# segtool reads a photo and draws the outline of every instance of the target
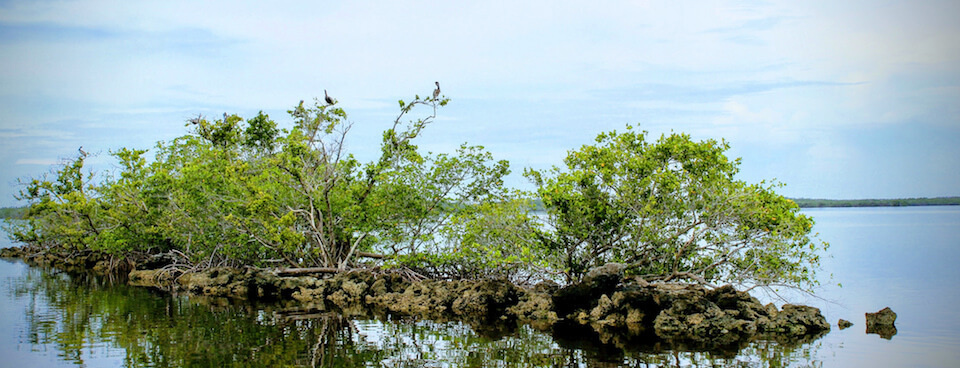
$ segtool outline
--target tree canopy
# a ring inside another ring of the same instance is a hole
[[[505,277],[521,282],[549,279],[579,280],[589,269],[610,262],[625,263],[629,272],[649,280],[685,280],[708,284],[731,282],[747,287],[773,285],[808,286],[814,283],[820,254],[828,245],[811,238],[812,219],[799,213],[796,203],[775,193],[778,183],[749,184],[735,179],[740,161],[726,158],[727,142],[711,140],[695,142],[686,134],[669,134],[649,143],[643,131],[601,133],[594,144],[569,151],[563,168],[524,172],[537,186],[533,194],[512,190],[502,184],[510,165],[479,146],[463,144],[453,153],[422,153],[415,143],[449,101],[444,97],[416,97],[409,102],[401,100],[396,118],[384,126],[378,158],[363,163],[344,149],[352,126],[337,100],[298,104],[289,110],[293,126],[284,129],[263,112],[249,118],[227,114],[213,121],[200,116],[187,122],[189,133],[168,142],[160,142],[151,150],[123,148],[110,153],[118,162],[116,171],[99,177],[84,167],[89,154],[82,151],[49,175],[23,181],[19,198],[28,202],[22,220],[7,225],[13,239],[57,251],[93,250],[123,256],[165,253],[176,256],[178,267],[196,269],[218,266],[311,267],[340,270],[367,265],[403,267],[429,277],[470,278]],[[532,211],[534,201],[544,204],[543,216]],[[376,256],[378,263],[364,263],[360,257]]]
[[[537,194],[543,202],[552,231],[545,238],[545,243],[559,258],[558,265],[570,280],[577,280],[590,268],[609,262],[624,262],[630,272],[650,280],[686,279],[706,284],[728,282],[750,287],[778,284],[808,286],[816,283],[814,272],[819,263],[819,253],[828,245],[810,238],[813,219],[799,213],[797,204],[773,192],[778,184],[749,184],[735,179],[740,161],[728,159],[724,153],[730,146],[725,142],[712,140],[695,142],[686,134],[665,134],[653,143],[646,140],[646,132],[636,132],[629,125],[625,132],[601,133],[595,143],[569,152],[565,160],[566,167],[543,172],[529,170],[525,173],[537,186]]]

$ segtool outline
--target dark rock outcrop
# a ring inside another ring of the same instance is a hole
[[[181,259],[179,259],[172,253],[162,253],[158,254],[152,255],[140,262],[137,266],[138,269],[148,270],[155,269],[160,269],[166,266],[177,263]]]
[[[459,315],[472,315],[492,317],[493,316],[502,316],[506,309],[517,304],[522,290],[508,281],[503,279],[496,279],[492,280],[484,280],[469,284],[458,291],[459,295],[454,300],[450,310]]]
[[[585,279],[583,283],[571,285],[559,290],[552,299],[558,317],[589,325],[602,330],[624,330],[634,333],[651,333],[661,339],[706,349],[732,345],[757,337],[772,337],[800,340],[821,335],[830,330],[830,325],[817,308],[788,304],[779,309],[772,304],[764,305],[755,298],[728,285],[711,290],[698,285],[661,283],[651,284],[639,279],[621,279],[615,283],[611,280],[616,273],[616,267],[608,267],[603,271],[594,274],[603,276],[603,282],[593,279]]]
[[[411,315],[434,316],[441,314],[489,318],[505,315],[508,308],[516,306],[520,301],[524,291],[506,280],[456,281],[437,280],[427,280],[419,282],[406,284],[399,288],[384,288],[383,292],[366,297],[366,303],[394,312]]]
[[[610,263],[603,266],[590,270],[581,282],[572,284],[557,290],[552,297],[557,314],[563,316],[579,309],[586,309],[594,306],[602,295],[611,295],[615,290],[620,282],[623,278],[624,265],[615,263]]]
[[[774,332],[779,334],[786,333],[790,335],[797,336],[815,334],[830,330],[830,325],[822,315],[817,307],[787,304],[782,307],[781,311],[771,318],[769,323],[762,326],[763,332]]]

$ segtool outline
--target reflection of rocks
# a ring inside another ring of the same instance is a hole
[[[896,327],[892,325],[877,325],[873,326],[867,327],[866,332],[868,334],[876,334],[885,339],[890,340],[899,332]]]
[[[898,333],[894,323],[898,315],[888,307],[874,313],[865,313],[866,321],[866,334],[877,334],[886,339],[892,339],[892,337]]]

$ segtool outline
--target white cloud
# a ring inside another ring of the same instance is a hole
[[[440,114],[445,121],[432,128],[429,147],[445,147],[466,140],[502,150],[493,154],[515,160],[514,166],[559,164],[564,151],[589,142],[597,133],[635,123],[655,134],[671,130],[691,132],[697,138],[727,138],[744,156],[745,171],[765,173],[792,167],[836,167],[839,154],[886,155],[845,132],[855,129],[868,132],[890,127],[921,132],[960,126],[960,26],[952,15],[960,11],[957,1],[866,1],[777,3],[721,0],[693,3],[630,1],[597,3],[539,1],[433,2],[278,2],[84,1],[59,2],[10,1],[0,15],[0,137],[8,148],[0,150],[10,162],[71,153],[78,144],[102,144],[104,150],[129,141],[141,146],[184,133],[182,121],[192,115],[267,110],[283,121],[282,112],[301,99],[310,99],[329,89],[356,121],[357,147],[377,138],[378,122],[393,120],[396,100],[430,93],[437,79],[454,103]],[[824,190],[815,177],[798,179],[811,191]],[[81,121],[87,129],[63,123]]]

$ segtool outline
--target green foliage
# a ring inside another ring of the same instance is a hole
[[[269,116],[260,111],[257,116],[247,121],[248,125],[243,134],[244,139],[243,144],[246,148],[250,148],[261,154],[273,152],[276,146],[278,135],[280,132],[275,122],[269,119]]]
[[[776,185],[760,184],[750,185],[734,179],[740,160],[730,160],[723,154],[729,147],[727,143],[710,140],[694,142],[685,134],[664,135],[654,143],[646,142],[646,134],[634,132],[630,126],[624,133],[611,132],[598,135],[595,145],[587,145],[569,153],[565,160],[567,171],[556,168],[547,173],[528,170],[526,174],[538,187],[537,193],[547,210],[549,224],[554,230],[546,240],[548,247],[558,254],[557,266],[565,272],[570,280],[577,280],[590,268],[609,262],[621,262],[629,265],[629,271],[649,279],[689,279],[704,283],[729,282],[749,286],[780,284],[807,286],[817,283],[813,273],[819,263],[818,252],[826,248],[827,244],[814,242],[809,236],[813,220],[801,214],[795,203],[775,193]]]
[[[184,257],[187,266],[256,265],[320,266],[346,268],[356,264],[358,252],[380,251],[391,257],[412,256],[439,249],[443,242],[435,238],[453,218],[459,218],[478,204],[502,197],[502,177],[510,172],[506,161],[497,161],[481,147],[464,145],[453,154],[422,154],[413,143],[434,120],[438,107],[446,104],[448,99],[417,99],[401,104],[400,113],[383,135],[380,158],[363,164],[343,149],[351,125],[343,108],[317,101],[311,106],[301,102],[288,112],[293,119],[292,129],[282,129],[262,111],[248,121],[234,114],[212,121],[199,117],[188,122],[193,132],[168,142],[158,142],[152,163],[145,158],[146,150],[122,149],[111,153],[119,163],[116,173],[95,180],[82,170],[86,154],[65,162],[55,175],[25,182],[19,198],[29,202],[25,221],[10,228],[15,239],[61,250],[89,249],[119,254],[175,252]],[[411,114],[424,114],[422,118],[405,121]]]
[[[92,195],[97,190],[90,183],[93,172],[83,173],[83,167],[87,154],[82,151],[76,159],[64,161],[55,172],[55,178],[49,179],[45,176],[27,181],[20,181],[23,187],[16,199],[31,201],[24,215],[26,221],[7,228],[13,238],[19,241],[37,244],[43,247],[67,251],[79,249],[85,244],[92,243],[100,233],[99,216],[102,209],[98,202]]]
[[[431,252],[401,257],[401,261],[406,265],[425,274],[440,277],[459,279],[505,278],[517,283],[531,283],[544,279],[549,265],[547,261],[548,253],[539,237],[542,231],[539,224],[530,211],[531,205],[529,201],[515,197],[510,197],[500,201],[482,203],[478,205],[464,208],[453,217],[443,231],[443,236],[450,241],[440,249]]]
[[[335,104],[302,102],[288,111],[294,121],[290,129],[282,129],[262,111],[249,120],[233,114],[212,121],[199,117],[188,122],[191,133],[156,145],[153,160],[146,159],[147,150],[124,148],[110,154],[118,161],[117,171],[98,177],[83,169],[87,153],[63,163],[52,175],[24,181],[18,198],[29,202],[23,220],[7,226],[14,239],[58,251],[91,250],[120,254],[175,252],[186,266],[202,268],[220,265],[353,267],[359,265],[358,254],[376,252],[385,255],[386,265],[408,267],[432,276],[466,278],[505,277],[520,282],[562,273],[571,281],[580,279],[590,268],[609,262],[624,262],[632,273],[654,280],[688,279],[704,283],[731,282],[747,286],[782,284],[805,287],[814,283],[819,254],[827,245],[809,238],[813,220],[798,213],[797,204],[775,193],[778,184],[748,184],[734,179],[740,161],[726,158],[727,143],[710,140],[695,143],[685,134],[670,134],[650,143],[643,132],[603,133],[595,143],[568,153],[565,170],[525,172],[537,185],[536,199],[547,211],[545,225],[530,214],[531,202],[502,188],[510,164],[497,160],[481,146],[462,145],[453,153],[424,153],[414,144],[448,100],[416,97],[409,102],[399,100],[400,114],[383,130],[379,158],[362,163],[343,148],[351,126],[346,112]]]
[[[11,219],[13,220],[22,219],[26,211],[26,207],[4,207],[0,209],[0,218],[5,219]]]

